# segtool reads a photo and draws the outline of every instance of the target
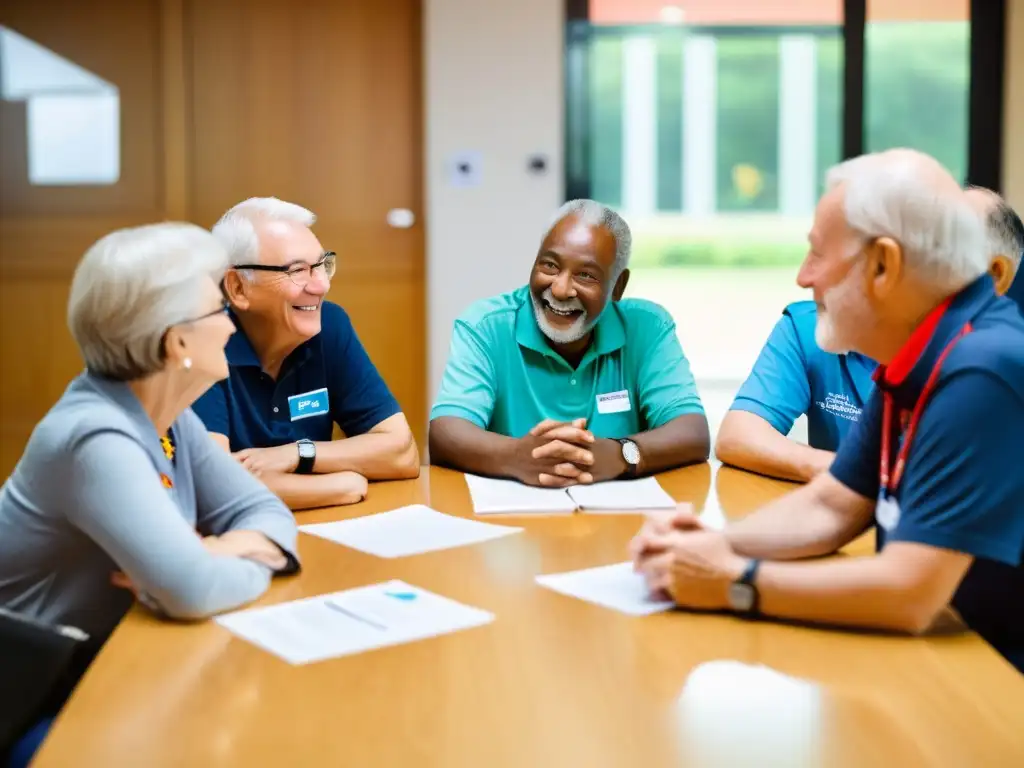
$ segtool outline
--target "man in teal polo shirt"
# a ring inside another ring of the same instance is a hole
[[[631,237],[628,225],[616,212],[592,200],[575,200],[560,208],[536,255],[528,286],[473,304],[455,323],[447,367],[431,417],[429,442],[432,462],[475,474],[514,478],[528,484],[557,487],[645,474],[708,459],[709,429],[690,368],[679,344],[671,316],[659,305],[640,299],[621,299],[629,277]]]

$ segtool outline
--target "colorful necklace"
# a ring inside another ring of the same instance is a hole
[[[170,461],[174,464],[174,460],[176,448],[174,441],[173,434],[169,429],[166,434],[160,438],[161,444],[166,457]]]

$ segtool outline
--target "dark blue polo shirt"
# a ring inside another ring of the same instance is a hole
[[[876,520],[879,550],[889,541],[910,541],[969,554],[975,557],[951,604],[966,622],[1024,673],[1024,474],[1021,470],[1021,457],[1024,453],[1024,319],[1010,299],[996,297],[990,276],[981,277],[952,300],[928,340],[922,338],[920,356],[902,383],[891,385],[880,374],[877,386],[891,392],[897,413],[912,409],[938,357],[966,322],[975,329],[960,340],[943,363],[934,391],[922,414],[896,495],[900,515],[894,520]],[[841,482],[866,498],[878,498],[882,423],[882,398],[879,392],[870,400],[860,421],[844,441],[830,471]],[[898,415],[892,430],[891,461],[897,455],[901,438]]]
[[[1022,263],[1014,280],[1008,290],[1006,296],[1015,301],[1019,308],[1024,314],[1024,276],[1021,276],[1021,271],[1024,270],[1024,263]]]
[[[810,301],[800,301],[786,307],[759,356],[750,374],[738,392],[730,409],[754,413],[764,419],[781,434],[788,434],[801,413],[808,416],[808,442],[814,448],[835,451],[844,435],[858,419],[864,406],[874,389],[872,375],[877,367],[875,362],[857,353],[838,355],[825,352],[815,343],[816,305]]]
[[[231,451],[276,446],[305,438],[317,441],[330,441],[335,423],[349,437],[364,434],[382,421],[400,412],[399,406],[368,356],[356,333],[346,312],[338,305],[324,300],[321,310],[321,332],[295,349],[282,364],[277,381],[264,373],[254,349],[238,323],[236,333],[229,339],[226,350],[230,373],[228,379],[217,383],[193,404],[193,409],[211,432],[229,436]],[[288,397],[318,391],[326,388],[329,410],[325,414],[291,420]]]

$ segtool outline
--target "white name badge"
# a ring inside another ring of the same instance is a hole
[[[887,533],[896,528],[900,520],[901,512],[897,499],[883,495],[879,497],[876,506],[876,521]]]
[[[329,413],[329,406],[328,391],[325,387],[320,389],[297,395],[288,398],[290,416],[290,420],[293,421]]]
[[[631,405],[628,390],[623,390],[616,392],[596,395],[598,413],[602,414],[610,414],[631,411]]]

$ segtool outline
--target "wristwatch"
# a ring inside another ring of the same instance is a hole
[[[618,438],[617,440],[620,444],[623,458],[627,464],[627,468],[624,474],[634,478],[637,474],[641,457],[638,445],[633,441],[627,438]]]
[[[306,439],[301,439],[297,441],[297,446],[299,458],[295,473],[304,475],[312,473],[314,467],[316,456],[316,451],[315,444],[312,440]]]
[[[761,561],[757,559],[751,559],[740,577],[729,586],[728,598],[731,609],[738,613],[749,617],[758,615],[759,609],[759,594],[754,582]]]

